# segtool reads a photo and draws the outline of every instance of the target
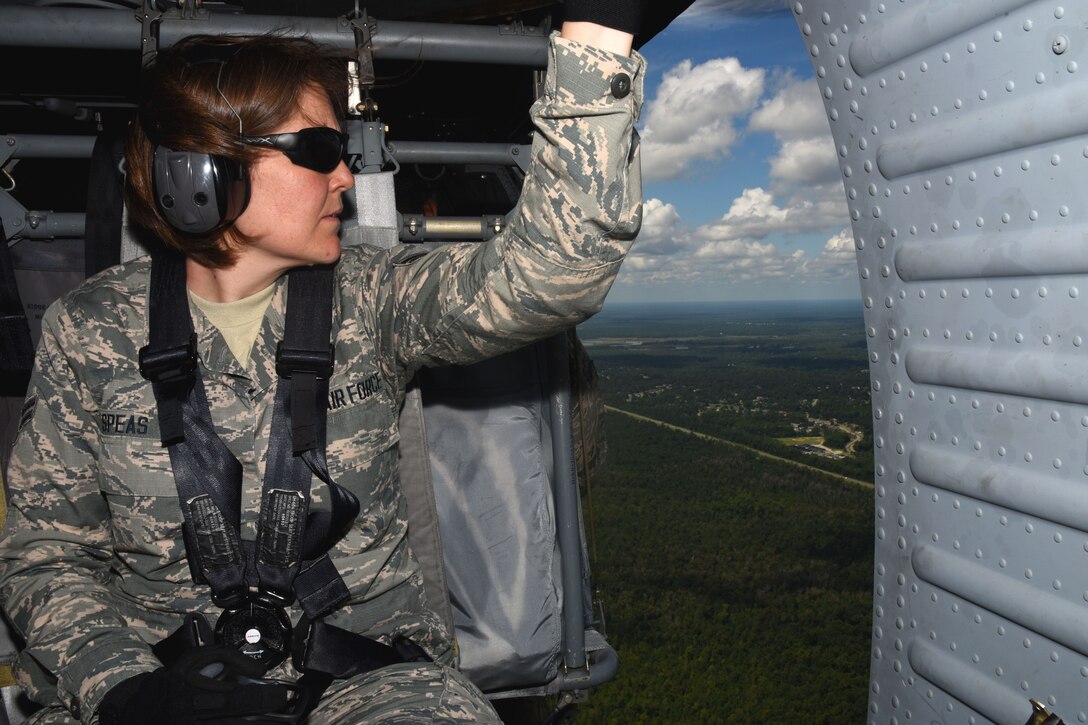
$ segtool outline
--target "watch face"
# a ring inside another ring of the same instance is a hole
[[[236,647],[245,654],[261,662],[266,668],[271,669],[285,660],[290,651],[291,643],[291,627],[289,618],[283,609],[254,603],[247,603],[244,607],[223,611],[216,624],[216,638],[218,642]]]

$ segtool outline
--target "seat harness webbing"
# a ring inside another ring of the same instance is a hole
[[[283,340],[278,344],[276,360],[277,381],[256,541],[243,541],[240,534],[242,466],[214,430],[202,377],[186,290],[184,257],[171,250],[153,254],[149,295],[149,344],[140,350],[140,373],[152,383],[159,412],[161,441],[168,448],[184,520],[183,535],[194,582],[209,584],[215,604],[225,610],[217,626],[217,635],[231,628],[229,615],[242,612],[237,632],[226,632],[223,638],[244,640],[254,627],[267,636],[286,621],[289,631],[259,645],[272,647],[280,662],[290,650],[290,626],[283,609],[297,599],[308,620],[315,621],[330,612],[349,595],[347,587],[328,556],[329,549],[346,534],[359,512],[359,499],[330,479],[325,456],[325,416],[332,363],[331,329],[333,282],[333,266],[295,268],[288,273],[288,299]],[[328,511],[309,511],[312,475],[326,483],[332,503]],[[247,652],[262,660],[262,652]]]
[[[26,393],[34,358],[34,350],[28,321],[18,290],[14,264],[2,224],[0,222],[0,396],[23,397]]]

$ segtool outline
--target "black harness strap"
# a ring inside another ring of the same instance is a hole
[[[314,620],[332,610],[350,594],[327,554],[328,550],[347,533],[359,512],[359,502],[351,492],[335,483],[328,472],[325,449],[328,385],[333,369],[333,347],[331,343],[331,307],[334,290],[333,267],[300,267],[289,272],[289,303],[286,310],[284,338],[277,347],[276,367],[279,377],[276,405],[286,405],[284,417],[290,420],[291,448],[287,450],[286,426],[275,426],[269,448],[269,465],[291,467],[290,480],[301,480],[305,474],[303,466],[325,483],[331,500],[329,511],[307,513],[305,526],[291,543],[301,547],[301,562],[292,566],[290,582],[278,578],[284,570],[277,566],[261,566],[273,560],[267,554],[278,547],[265,545],[260,536],[283,530],[274,512],[293,505],[278,491],[270,491],[268,482],[278,480],[266,470],[265,499],[262,503],[257,565],[262,584],[267,581],[290,585],[308,617]],[[270,500],[274,493],[279,507]],[[285,531],[280,537],[291,537]]]
[[[153,257],[149,298],[149,345],[140,351],[140,374],[152,381],[159,412],[161,441],[168,448],[185,523],[183,533],[193,581],[210,585],[217,604],[223,606],[246,589],[245,556],[239,533],[242,466],[214,431],[202,379],[196,372],[198,362],[195,337],[186,296],[184,257],[171,250]]]
[[[277,347],[276,367],[279,377],[292,380],[291,411],[292,448],[295,454],[320,448],[323,458],[323,446],[318,446],[318,441],[324,439],[324,416],[318,416],[318,407],[313,404],[313,400],[327,400],[327,383],[332,374],[333,352],[330,342],[331,324],[331,302],[333,294],[333,275],[328,267],[309,267],[293,270],[290,274],[291,284],[289,288],[291,301],[286,312],[284,339]],[[313,311],[328,309],[329,314],[314,316]],[[318,383],[324,383],[325,392],[318,397]]]
[[[306,707],[284,722],[295,722],[310,711],[333,680],[398,662],[430,660],[425,651],[407,639],[397,639],[391,647],[323,621],[350,593],[327,553],[349,530],[359,511],[359,500],[349,491],[331,480],[325,450],[328,387],[333,365],[330,341],[333,267],[295,269],[288,273],[288,300],[284,339],[277,348],[276,367],[278,375],[256,543],[240,540],[242,466],[214,431],[197,355],[196,342],[186,295],[184,258],[172,251],[153,255],[149,307],[149,345],[140,351],[140,372],[152,382],[159,411],[162,442],[168,446],[185,521],[183,529],[193,580],[210,585],[215,603],[226,610],[217,621],[215,638],[246,643],[252,630],[271,644],[249,652],[271,668],[290,651],[306,694]],[[211,636],[202,615],[190,615],[180,629],[156,645],[154,651],[165,663],[191,647],[207,644]],[[327,512],[309,512],[310,488],[313,475],[325,483],[332,503]],[[281,643],[277,632],[292,630],[284,609],[296,597],[304,613],[289,640]]]
[[[210,585],[216,605],[235,609],[250,598],[249,588],[258,588],[262,601],[285,607],[296,598],[312,620],[331,612],[348,594],[347,588],[326,552],[349,528],[360,510],[357,498],[329,477],[324,451],[328,379],[333,366],[330,340],[333,267],[301,268],[288,273],[289,300],[284,338],[277,353],[278,381],[256,543],[250,546],[240,538],[242,467],[214,430],[198,362],[195,338],[186,295],[184,258],[172,250],[153,255],[149,307],[149,345],[140,351],[141,373],[152,382],[159,410],[162,442],[168,446],[185,521],[184,534],[193,580]],[[312,474],[325,481],[333,499],[329,513],[308,512]]]
[[[120,134],[106,131],[100,134],[95,141],[90,159],[87,189],[87,207],[84,236],[85,240],[85,276],[90,277],[107,268],[120,263],[123,219],[123,194],[124,180],[120,168],[124,154],[124,139]]]
[[[26,394],[34,357],[34,352],[29,325],[18,290],[12,257],[3,228],[0,223],[0,395],[15,397],[20,397]]]

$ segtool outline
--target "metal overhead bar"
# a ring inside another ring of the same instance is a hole
[[[520,165],[528,158],[528,147],[504,143],[400,142],[388,148],[401,163]],[[0,183],[0,218],[8,220],[7,231],[10,240],[31,239],[81,238],[84,234],[85,214],[76,212],[28,211]],[[421,214],[405,214],[402,219],[400,238],[405,241],[420,241],[438,239],[487,239],[506,225],[502,215],[487,215],[480,217],[426,217]],[[37,134],[12,134],[0,137],[0,165],[9,159],[46,158],[90,158],[96,137]]]
[[[407,141],[388,145],[388,150],[399,163],[418,164],[483,164],[524,167],[528,160],[530,146],[504,143],[420,142]],[[5,229],[10,241],[24,238],[31,239],[79,238],[83,236],[85,214],[76,212],[28,211],[9,194],[4,179],[0,179],[0,218],[8,220]],[[36,158],[90,158],[97,137],[56,134],[5,134],[0,137],[0,167],[10,160]],[[400,237],[406,241],[421,241],[431,239],[486,239],[505,225],[505,219],[496,215],[472,218],[451,217],[443,218],[411,214],[404,217]]]
[[[401,164],[487,164],[511,166],[522,166],[529,154],[530,146],[525,144],[460,142],[400,141],[388,143],[388,149]],[[38,134],[2,134],[0,138],[0,165],[8,159],[45,158],[89,158],[97,136],[90,135]]]
[[[20,159],[33,158],[87,158],[91,156],[96,136],[77,136],[34,134],[0,135],[0,168],[4,168],[3,181],[0,185],[0,217],[4,222],[3,228],[6,239],[0,241],[12,244],[22,238],[37,239],[78,238],[83,236],[85,227],[85,213],[80,213],[28,210],[9,193],[14,190],[16,182],[8,168]]]
[[[476,217],[428,216],[421,214],[397,214],[400,222],[399,239],[405,242],[415,242],[441,240],[486,240],[498,233],[506,226],[506,218],[501,215],[488,215]]]
[[[97,137],[93,135],[27,134],[2,134],[0,148],[0,165],[9,159],[46,158],[90,158]]]
[[[372,34],[374,57],[384,59],[487,63],[545,67],[547,60],[547,28],[519,25],[498,26],[378,20]],[[0,45],[12,47],[68,48],[141,51],[141,32],[145,23],[142,11],[81,8],[4,5],[0,7]],[[310,36],[316,41],[336,47],[356,49],[355,27],[347,17],[334,18],[236,14],[201,10],[193,17],[186,17],[176,8],[162,13],[156,21],[159,47],[166,47],[195,32],[214,34],[259,34],[275,27]]]
[[[387,146],[390,153],[402,164],[490,164],[520,167],[523,172],[527,169],[530,145],[526,144],[454,142],[407,141],[409,142],[389,142]]]
[[[216,34],[256,34],[276,26],[336,47],[351,48],[382,59],[506,64],[543,68],[547,61],[547,28],[516,25],[491,26],[373,20],[363,10],[337,18],[254,15],[214,12],[188,1],[181,7],[161,12],[148,2],[142,10],[0,5],[0,45],[13,47],[66,48],[97,50],[133,50],[146,58],[155,48],[169,46],[193,32]],[[401,141],[387,148],[394,163],[435,164],[489,164],[527,168],[529,146],[508,143],[424,142]],[[0,183],[0,218],[6,219],[8,242],[20,239],[78,238],[84,234],[84,214],[26,210],[10,193],[11,185]],[[17,134],[4,136],[5,147],[0,148],[0,164],[20,158],[88,158],[96,141],[93,136]],[[441,227],[458,237],[489,236],[495,231],[495,220],[487,218],[471,224],[480,232],[470,232],[464,223],[432,224],[431,234]],[[417,240],[428,225],[405,223],[404,238]]]

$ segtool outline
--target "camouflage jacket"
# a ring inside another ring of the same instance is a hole
[[[393,634],[406,633],[442,661],[451,661],[451,636],[424,603],[419,568],[407,547],[405,506],[398,479],[398,412],[407,382],[420,366],[475,362],[569,328],[599,310],[642,219],[636,122],[642,99],[643,59],[624,58],[553,37],[545,93],[531,108],[536,127],[531,164],[517,208],[506,230],[485,243],[418,252],[408,245],[385,250],[364,246],[346,248],[337,267],[337,293],[334,301],[335,369],[330,384],[326,450],[332,477],[359,497],[362,510],[349,534],[334,547],[332,559],[350,589],[350,601],[330,617],[331,623],[388,641]],[[192,584],[181,534],[182,519],[168,452],[161,444],[152,387],[138,372],[137,351],[147,343],[148,258],[105,270],[53,304],[44,317],[42,338],[7,477],[12,492],[0,547],[0,601],[26,644],[15,667],[17,681],[39,702],[63,705],[84,722],[95,722],[98,703],[109,688],[134,674],[160,666],[148,646],[177,628],[185,612],[217,614],[207,586]],[[247,367],[242,369],[217,330],[193,307],[203,378],[216,431],[244,467],[242,536],[254,537],[275,388],[274,349],[282,335],[287,285],[280,280]],[[611,81],[621,72],[631,77],[630,93]],[[312,506],[321,506],[322,490],[315,479]]]

